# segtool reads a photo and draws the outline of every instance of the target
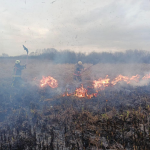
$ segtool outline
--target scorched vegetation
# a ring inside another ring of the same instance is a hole
[[[41,61],[30,59],[26,70],[24,70],[22,78],[25,80],[23,86],[19,87],[11,87],[13,66],[14,60],[1,60],[0,64],[3,69],[0,73],[0,150],[26,150],[30,149],[47,150],[71,150],[84,150],[109,149],[135,149],[150,150],[150,126],[149,122],[150,106],[150,87],[148,83],[149,79],[148,73],[149,65],[140,64],[136,65],[118,64],[98,64],[83,74],[83,78],[82,85],[73,81],[74,64],[54,64],[47,61]],[[44,86],[41,87],[41,80],[49,76],[50,81],[55,82],[52,84],[47,84],[47,86],[43,80]],[[94,88],[93,81],[98,81],[100,87]],[[122,80],[122,83],[115,78],[119,76]],[[133,84],[130,84],[133,76],[135,80]],[[91,64],[84,64],[85,68]],[[143,80],[144,75],[147,80]],[[53,89],[50,85],[55,85]],[[102,81],[101,79],[106,79],[110,79]],[[93,94],[92,97],[88,95]],[[123,77],[128,77],[127,79]]]

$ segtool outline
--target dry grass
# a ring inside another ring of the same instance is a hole
[[[38,60],[30,59],[32,60],[28,60],[27,68],[22,72],[22,78],[27,81],[30,82],[34,80],[36,78],[40,80],[43,76],[51,76],[58,80],[59,83],[68,84],[73,82],[73,80],[74,64],[54,64],[51,62],[47,60]],[[89,70],[83,73],[83,82],[88,82],[92,80],[100,78],[100,77],[103,78],[107,75],[109,75],[109,77],[114,78],[118,75],[120,74],[125,75],[130,75],[128,76],[139,74],[143,75],[147,73],[150,69],[150,64],[97,64],[89,69]],[[15,60],[13,59],[1,59],[0,62],[1,69],[0,72],[0,82],[2,83],[6,82],[11,83],[13,74],[13,69]],[[21,60],[21,64],[25,64],[26,62],[25,60]],[[88,67],[92,64],[84,64],[84,67]]]
[[[58,146],[71,148],[72,142],[75,140],[74,149],[87,149],[92,149],[92,147],[99,149],[108,147],[110,149],[121,149],[121,147],[131,147],[132,150],[136,145],[137,149],[149,149],[149,113],[150,110],[149,105],[149,90],[143,93],[144,88],[139,88],[131,94],[127,95],[124,90],[120,93],[116,92],[110,92],[100,91],[99,96],[92,99],[83,99],[80,102],[78,97],[67,97],[57,96],[53,98],[49,98],[49,90],[47,95],[41,89],[40,93],[36,88],[29,88],[24,91],[19,93],[17,88],[7,88],[6,89],[1,86],[3,88],[0,93],[1,97],[0,114],[2,123],[5,121],[7,124],[0,124],[0,132],[1,138],[0,145],[9,146],[8,143],[15,145],[16,140],[18,142],[21,136],[25,137],[21,143],[25,145],[29,144],[30,148],[32,143],[39,145],[44,145],[47,147],[48,143],[54,147]],[[34,60],[33,59],[28,61],[27,69],[23,71],[22,78],[27,80],[28,82],[33,81],[36,76],[39,80],[43,76],[47,76],[49,75],[57,79],[59,84],[69,84],[73,82],[74,64],[54,64],[46,60],[42,61]],[[108,75],[113,78],[120,74],[125,75],[146,74],[150,69],[150,65],[142,64],[97,64],[83,74],[83,82],[88,82],[94,79],[102,78]],[[0,74],[0,84],[8,85],[12,82],[13,68],[15,60],[8,60],[0,60],[1,69]],[[84,64],[85,68],[91,64]],[[22,127],[27,128],[25,133]],[[69,146],[61,144],[66,142]],[[16,132],[11,132],[14,127]],[[31,131],[31,126],[33,130],[33,134]],[[52,136],[54,135],[58,135],[58,132],[60,136]],[[130,109],[126,108],[131,105]],[[24,60],[21,64],[25,64]],[[38,79],[36,83],[40,83]],[[47,140],[48,138],[53,140]],[[29,142],[26,142],[28,138]],[[47,97],[48,99],[44,101]],[[47,141],[49,142],[42,142]]]

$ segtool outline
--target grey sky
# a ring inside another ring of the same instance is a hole
[[[28,48],[30,52],[34,51],[38,49],[51,48],[55,48],[59,50],[68,49],[76,51],[86,52],[97,51],[123,51],[128,49],[132,49],[149,50],[150,44],[150,0],[105,0],[37,0],[0,0],[0,53],[6,53],[10,55],[15,55],[26,54],[22,47],[23,44]]]

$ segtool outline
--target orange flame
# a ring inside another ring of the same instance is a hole
[[[96,89],[109,86],[110,82],[109,83],[110,79],[108,78],[108,74],[104,79],[100,78],[96,81],[95,79],[93,82],[94,89],[95,87]]]
[[[150,79],[150,74],[147,74],[141,79],[145,80]]]
[[[111,84],[115,85],[120,81],[124,81],[128,83],[126,84],[130,83],[130,81],[129,77],[120,75],[114,79],[111,83]]]
[[[139,81],[140,76],[137,74],[136,76],[132,76],[130,79],[130,81],[140,82]]]
[[[58,87],[58,84],[57,80],[50,76],[46,77],[43,77],[41,81],[40,80],[41,84],[40,86],[43,87],[47,85],[51,87],[51,88],[55,88]]]
[[[119,81],[123,81],[127,83],[128,84],[132,81],[136,81],[137,83],[140,76],[138,75],[130,77],[120,75],[114,79],[111,83],[112,85],[116,85]]]
[[[82,84],[80,88],[76,88],[75,92],[69,93],[68,92],[68,88],[67,91],[62,95],[65,96],[72,96],[70,95],[75,96],[81,98],[85,97],[88,98],[96,97],[98,93],[99,90],[104,90],[106,86],[107,87],[111,85],[115,85],[119,82],[123,81],[127,83],[128,84],[132,82],[132,81],[136,82],[140,82],[139,81],[140,76],[137,73],[137,75],[129,77],[127,76],[119,75],[114,79],[111,81],[109,77],[108,79],[108,74],[104,79],[100,78],[98,80],[94,80],[91,88],[97,89],[96,90],[96,92],[91,94],[88,94],[88,89],[84,88]],[[46,77],[43,77],[41,81],[39,82],[41,82],[40,86],[42,87],[47,85],[53,88],[54,88],[58,87],[58,83],[57,80],[50,76]],[[141,77],[142,80],[150,79],[150,74],[145,75],[142,79]]]
[[[87,89],[83,88],[83,84],[81,87],[82,88],[77,88],[75,91],[75,96],[80,97],[86,97],[87,95]]]
[[[68,96],[70,96],[74,93],[68,93],[68,89],[66,89],[65,94],[64,92],[63,97]]]
[[[89,98],[96,97],[98,93],[96,93],[88,94],[88,90],[86,88],[85,89],[81,83],[81,87],[80,88],[76,88],[75,92],[70,94],[66,91],[63,95],[64,96],[72,96],[70,95],[75,96],[80,98],[84,98],[85,97],[91,99]]]
[[[89,95],[87,95],[87,99],[88,97],[89,99],[93,97],[97,97],[97,94],[99,93],[93,93]]]
[[[114,80],[110,81],[110,78],[108,78],[108,74],[104,79],[100,78],[98,80],[94,80],[93,82],[93,86],[95,89],[99,89],[103,90],[110,85],[115,85],[119,82],[123,81],[127,83],[128,85],[131,81],[135,81],[138,82],[140,77],[141,76],[137,75],[130,77],[121,75],[117,76]],[[150,76],[149,77],[150,79]]]

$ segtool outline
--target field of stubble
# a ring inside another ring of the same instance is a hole
[[[73,73],[75,68],[75,64],[55,64],[47,60],[43,60],[29,59],[27,65],[26,69],[22,71],[22,79],[28,82],[31,82],[36,79],[40,80],[43,76],[51,76],[57,80],[58,80],[58,83],[64,84],[68,84],[73,82]],[[95,80],[95,79],[104,78],[108,74],[109,78],[113,79],[120,74],[124,75],[125,76],[132,76],[138,74],[142,76],[145,74],[149,73],[150,69],[150,64],[96,64],[89,69],[85,72],[82,74],[83,83]],[[15,59],[1,59],[0,62],[0,84],[11,84],[13,75],[13,68],[15,63]],[[27,62],[25,60],[21,60],[21,65],[23,65]],[[85,68],[91,65],[92,64],[83,64]]]
[[[105,90],[99,91],[97,96],[90,99],[86,98],[80,98],[73,96],[67,96],[59,95],[57,89],[45,88],[39,88],[40,80],[44,76],[51,76],[57,80],[58,80],[58,87],[62,87],[64,88],[69,84],[74,83],[73,78],[74,64],[53,64],[52,62],[45,60],[36,60],[32,59],[28,61],[27,68],[22,73],[22,77],[25,82],[29,83],[27,87],[16,88],[11,86],[13,74],[13,69],[15,60],[11,59],[1,59],[0,62],[0,150],[27,150],[31,149],[46,150],[84,150],[113,149],[124,150],[122,149],[130,150],[134,149],[136,150],[141,149],[150,150],[150,141],[149,143],[150,131],[149,117],[150,111],[150,85],[134,87],[129,87],[128,92],[123,88],[118,91],[111,87],[115,91]],[[150,72],[150,64],[97,64],[90,68],[90,69],[83,73],[83,84],[90,82],[96,79],[103,78],[107,75],[112,80],[121,73],[124,76],[132,76],[139,74],[141,77]],[[21,65],[25,64],[25,60],[21,60]],[[92,64],[83,64],[85,68]]]

